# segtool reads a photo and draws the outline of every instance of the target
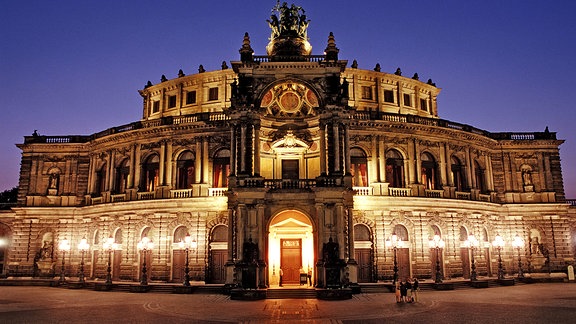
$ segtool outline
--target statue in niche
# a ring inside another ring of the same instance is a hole
[[[249,238],[248,242],[243,243],[243,261],[246,263],[257,263],[259,255],[258,250],[258,244],[253,242],[252,243],[252,238]]]
[[[524,186],[528,186],[532,185],[532,181],[531,174],[530,170],[523,170],[522,173],[522,178]]]
[[[333,241],[332,237],[330,237],[328,242],[323,244],[323,257],[325,264],[334,264],[338,263],[339,259],[339,247],[338,243],[334,242]]]
[[[58,173],[52,173],[51,175],[50,173],[49,180],[48,189],[58,189],[59,175]]]

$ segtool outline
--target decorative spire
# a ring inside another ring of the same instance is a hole
[[[250,39],[248,32],[246,32],[244,36],[242,48],[239,50],[241,58],[241,61],[245,62],[249,62],[253,61],[253,56],[254,50],[251,48]]]
[[[153,85],[149,79],[144,88],[147,88],[152,86]]]
[[[356,59],[354,59],[352,63],[351,68],[357,69],[358,68],[358,64]]]
[[[161,77],[161,82],[166,82],[167,80],[166,76],[163,74]]]
[[[205,71],[205,70],[202,64],[200,66],[199,64],[198,72],[200,73],[204,73]]]
[[[379,72],[381,71],[381,67],[379,63],[377,63],[374,69],[374,71]]]
[[[328,43],[326,48],[325,50],[326,60],[329,61],[337,61],[338,57],[339,49],[336,47],[334,35],[331,31],[328,38]]]
[[[413,77],[412,78],[412,79],[416,80],[420,80],[419,79],[418,73],[414,73]]]
[[[402,75],[402,72],[400,68],[398,67],[395,72],[394,74],[400,76]]]
[[[178,73],[178,77],[182,77],[186,75],[184,74],[182,69],[179,69]]]

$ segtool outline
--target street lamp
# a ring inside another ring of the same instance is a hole
[[[80,268],[79,281],[81,284],[85,284],[84,265],[84,254],[89,250],[90,246],[87,242],[86,238],[84,237],[83,237],[78,245],[78,250],[80,251],[81,255],[81,261]]]
[[[146,266],[146,260],[147,252],[153,250],[154,246],[153,242],[146,236],[141,239],[141,241],[137,243],[137,248],[142,252],[143,256],[143,261],[142,272],[140,282],[141,285],[148,285],[147,271]]]
[[[190,286],[189,265],[189,250],[190,248],[195,249],[197,248],[197,243],[194,239],[193,241],[188,233],[185,237],[184,241],[180,241],[179,244],[180,248],[183,249],[185,248],[186,257],[185,270],[185,278],[183,284],[183,285],[187,287]]]
[[[439,250],[444,248],[445,244],[444,240],[439,236],[441,235],[434,235],[433,239],[429,241],[429,243],[430,247],[435,249],[436,251],[436,268],[435,279],[435,283],[442,283],[442,278],[443,276],[441,270],[440,261]]]
[[[63,240],[59,242],[59,246],[58,247],[62,254],[61,274],[60,278],[59,283],[62,284],[66,282],[65,275],[65,253],[69,251],[70,251],[71,245],[70,247],[70,243],[65,237]]]
[[[512,243],[513,247],[517,249],[518,253],[518,277],[519,279],[524,278],[524,274],[523,274],[521,258],[520,249],[525,246],[524,245],[525,242],[517,233]]]
[[[468,239],[465,241],[465,245],[471,249],[471,262],[472,262],[471,267],[471,271],[470,280],[472,281],[476,281],[477,279],[476,266],[475,264],[474,253],[475,248],[479,246],[479,242],[475,237],[473,234],[469,235]]]
[[[498,254],[498,279],[500,280],[504,279],[504,272],[502,264],[501,251],[502,248],[504,247],[505,243],[502,237],[498,234],[497,234],[494,239],[492,245],[497,248]]]
[[[117,248],[117,244],[114,242],[114,238],[111,236],[107,238],[107,239],[103,244],[103,248],[108,254],[107,272],[105,284],[108,286],[112,285],[111,266],[111,255],[113,251]]]
[[[397,249],[402,247],[403,243],[401,239],[394,233],[393,233],[391,237],[386,241],[386,246],[393,249],[394,263],[393,269],[394,273],[393,280],[393,284],[396,284],[398,277],[397,253]]]

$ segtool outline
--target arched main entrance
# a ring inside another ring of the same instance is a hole
[[[311,274],[311,281],[314,282],[314,267],[315,263],[313,229],[312,223],[308,217],[299,211],[291,210],[281,212],[274,217],[270,223],[268,243],[269,242],[268,256],[270,287],[280,286],[280,275],[282,272],[282,285],[301,285],[301,274]]]

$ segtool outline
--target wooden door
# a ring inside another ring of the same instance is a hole
[[[301,239],[281,239],[281,255],[280,266],[283,272],[283,276],[282,281],[283,284],[299,284],[300,276],[300,270],[302,267],[302,260]]]
[[[173,250],[172,276],[172,281],[175,282],[184,282],[185,272],[186,253],[185,250]]]
[[[436,277],[437,259],[439,262],[441,276],[442,280],[444,278],[443,273],[444,275],[443,267],[443,263],[442,250],[438,250],[438,254],[435,248],[432,248],[431,250],[430,248],[432,275],[432,280],[435,280]]]
[[[122,257],[122,251],[120,250],[116,250],[113,252],[112,271],[112,280],[120,280],[120,273]]]
[[[407,248],[398,248],[397,251],[398,274],[398,280],[403,281],[410,277],[410,264],[409,249]]]
[[[372,282],[372,268],[371,253],[371,249],[355,249],[355,259],[358,263],[358,276],[357,281],[360,283]]]
[[[227,259],[227,250],[211,250],[210,274],[211,278],[210,277],[210,282],[216,284],[220,284],[225,283],[225,266]]]
[[[461,252],[462,272],[462,276],[467,279],[469,279],[471,270],[470,267],[470,260],[469,249],[467,248],[461,248]]]

